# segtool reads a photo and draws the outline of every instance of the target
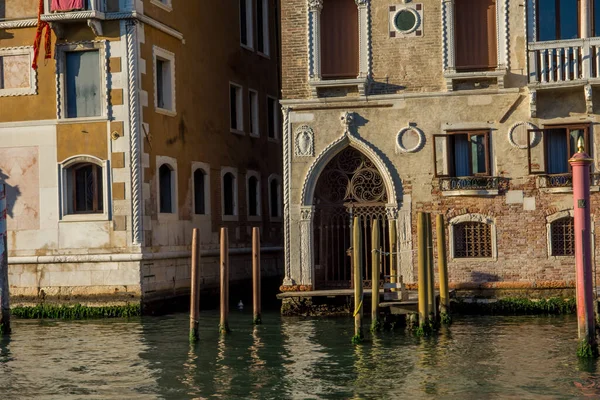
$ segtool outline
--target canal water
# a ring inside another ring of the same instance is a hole
[[[217,334],[218,316],[216,312],[203,312],[201,319],[201,342],[194,347],[188,344],[188,320],[185,314],[124,320],[68,322],[13,320],[14,335],[0,342],[0,399],[7,399],[414,399],[541,399],[600,398],[600,370],[596,362],[580,362],[576,356],[576,320],[571,316],[547,317],[458,317],[450,329],[433,338],[417,338],[403,331],[384,333],[375,338],[368,337],[362,346],[352,346],[353,320],[349,318],[324,319],[282,318],[276,313],[264,314],[264,324],[253,328],[251,311],[232,313],[230,324],[233,332],[224,338]]]

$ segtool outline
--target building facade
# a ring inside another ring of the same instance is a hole
[[[0,3],[0,171],[8,190],[9,281],[13,304],[42,298],[91,302],[154,301],[187,293],[190,283],[190,248],[192,228],[199,228],[202,260],[201,282],[204,287],[218,287],[219,227],[229,227],[232,281],[241,281],[250,277],[251,228],[261,226],[264,275],[277,275],[282,268],[282,188],[279,91],[278,1],[272,0],[232,0],[213,2],[158,0],[118,0],[42,1],[40,21],[49,23],[51,30],[51,58],[44,60],[43,37],[37,71],[32,66],[40,1],[6,0]]]
[[[450,287],[506,289],[574,287],[574,236],[573,219],[572,182],[568,160],[577,150],[577,141],[583,138],[587,152],[594,157],[591,207],[594,227],[598,222],[598,144],[594,132],[599,122],[597,96],[600,68],[598,2],[479,0],[420,0],[401,2],[381,0],[292,0],[282,3],[282,53],[284,124],[284,180],[286,269],[283,290],[349,288],[351,283],[351,261],[350,257],[352,218],[359,215],[364,237],[370,236],[371,222],[379,219],[383,241],[382,278],[397,270],[406,283],[416,283],[416,217],[419,210],[446,216]],[[369,285],[371,246],[368,238],[364,243],[365,269],[362,277]],[[599,246],[593,234],[594,258]]]

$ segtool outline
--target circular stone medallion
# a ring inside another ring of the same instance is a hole
[[[412,9],[408,8],[397,12],[394,18],[394,25],[396,29],[400,32],[407,34],[412,32],[416,30],[419,24],[419,17],[416,11]]]
[[[406,153],[410,153],[415,152],[421,149],[424,144],[425,139],[424,135],[422,131],[415,127],[410,126],[403,129],[398,132],[397,139],[397,145],[400,152]]]

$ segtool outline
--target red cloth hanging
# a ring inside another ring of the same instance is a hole
[[[38,12],[38,17],[36,35],[34,42],[34,54],[33,58],[32,67],[35,71],[39,68],[37,63],[42,36],[44,30],[45,28],[45,55],[44,59],[46,60],[51,58],[51,32],[50,25],[46,22],[41,20],[41,16],[44,12],[44,0],[40,0]]]
[[[85,0],[52,0],[51,5],[51,11],[54,12],[59,11],[57,12],[62,12],[76,10],[80,10],[85,8],[84,3]]]

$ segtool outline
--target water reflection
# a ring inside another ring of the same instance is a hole
[[[114,321],[58,322],[14,321],[14,333],[10,340],[0,339],[0,391],[2,398],[119,399],[198,399],[211,398],[234,399],[278,399],[457,398],[464,399],[503,398],[527,399],[600,397],[600,381],[597,361],[581,362],[576,357],[576,319],[569,317],[473,317],[457,318],[453,326],[430,338],[418,338],[404,332],[383,332],[374,337],[367,335],[364,345],[354,346],[350,341],[353,330],[352,319],[317,319],[283,318],[276,314],[265,314],[263,325],[253,326],[251,312],[234,313],[231,317],[232,334],[223,336],[218,334],[218,312],[201,315],[200,342],[191,346],[188,340],[187,315]]]

